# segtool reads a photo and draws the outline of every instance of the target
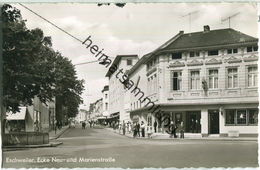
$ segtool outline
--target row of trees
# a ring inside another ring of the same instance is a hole
[[[3,93],[4,97],[3,99],[4,107],[9,111],[17,112],[20,105],[33,105],[33,97],[37,96],[41,102],[46,104],[48,101],[52,101],[55,96],[59,107],[66,106],[69,117],[74,117],[78,112],[79,105],[82,101],[80,96],[84,90],[83,81],[77,78],[74,66],[69,59],[65,57],[60,53],[53,50],[52,45],[51,37],[46,37],[41,29],[37,28],[31,30],[27,28],[19,10],[5,3],[1,8],[3,24]]]

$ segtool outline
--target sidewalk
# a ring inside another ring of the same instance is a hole
[[[68,124],[67,126],[63,126],[60,130],[58,128],[56,132],[56,134],[54,130],[49,132],[49,140],[53,140],[59,138],[65,131],[69,129],[69,128]]]
[[[176,138],[171,138],[170,139],[169,134],[165,133],[156,133],[152,134],[151,138],[148,138],[147,133],[145,138],[139,138],[137,139],[142,139],[159,140],[200,140],[217,141],[258,141],[258,138],[256,137],[221,137],[214,135],[207,137],[203,137],[199,134],[185,134],[185,138],[184,139]],[[119,130],[114,130],[111,128],[104,128],[107,130],[115,133],[119,135],[124,135],[121,133],[119,134]],[[130,134],[126,132],[125,137],[132,138],[133,138],[133,134],[131,132]]]

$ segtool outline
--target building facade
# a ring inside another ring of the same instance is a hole
[[[104,87],[102,91],[102,100],[103,104],[102,102],[103,110],[102,108],[103,112],[102,115],[105,117],[109,117],[109,86],[107,85],[105,86]]]
[[[123,120],[126,114],[125,109],[125,97],[126,99],[124,85],[121,83],[118,77],[117,73],[122,69],[123,74],[124,73],[132,68],[132,66],[136,63],[138,59],[138,55],[118,55],[113,62],[112,65],[116,65],[118,69],[116,72],[112,73],[109,71],[107,72],[106,77],[108,77],[109,81],[109,105],[108,103],[109,111],[109,118],[113,121]]]
[[[127,94],[131,96],[129,102],[129,120],[138,117],[145,122],[147,126],[153,129],[153,124],[156,120],[158,124],[158,128],[162,131],[167,128],[172,120],[179,128],[182,121],[186,133],[196,133],[205,136],[216,134],[220,136],[236,135],[243,136],[257,136],[258,110],[258,69],[257,65],[258,59],[258,39],[247,35],[232,29],[228,29],[210,30],[210,26],[204,26],[204,31],[186,34],[182,31],[157,49],[143,57],[143,60],[139,60],[135,66],[129,71],[129,77],[135,81],[140,75],[138,86],[151,101],[140,99],[140,94],[132,93]]]

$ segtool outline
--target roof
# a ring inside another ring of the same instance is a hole
[[[117,55],[115,59],[113,61],[111,65],[112,66],[113,65],[117,65],[122,58],[130,58],[128,57],[134,58],[138,58],[138,55]],[[110,77],[111,73],[108,68],[108,71],[105,76],[106,77]]]
[[[226,29],[224,29],[205,31],[190,33],[184,34],[180,36],[174,41],[164,48],[161,50],[168,50],[193,48],[202,47],[218,46],[221,45],[234,44],[250,42],[257,42],[258,40],[257,38],[250,36],[230,28]]]
[[[131,69],[126,72],[127,75],[129,76],[130,75],[138,68],[143,64],[150,55],[150,53],[145,55],[144,56],[137,61],[137,62]]]
[[[7,115],[6,118],[8,120],[25,120],[26,112],[27,108],[25,107],[19,107],[20,111],[15,113],[11,112],[7,112],[6,115]]]

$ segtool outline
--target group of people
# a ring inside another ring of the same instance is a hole
[[[148,136],[152,134],[153,133],[151,129],[153,128],[151,126],[149,130],[148,126],[147,129],[144,121],[141,121],[141,125],[138,121],[133,123],[133,124],[130,122],[125,123],[125,121],[123,121],[121,125],[121,122],[118,126],[119,132],[120,133],[121,131],[124,136],[127,133],[132,133],[134,138],[139,137],[145,137],[145,136],[147,132]],[[171,139],[172,137],[177,138],[177,129],[179,129],[180,134],[180,138],[184,138],[184,126],[182,121],[179,125],[179,127],[173,122],[175,121],[171,121],[166,132],[169,133]],[[158,124],[156,120],[153,125],[154,134],[155,133],[157,133]]]

